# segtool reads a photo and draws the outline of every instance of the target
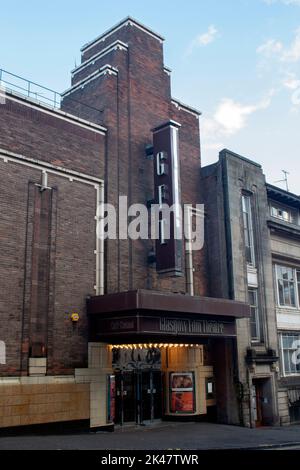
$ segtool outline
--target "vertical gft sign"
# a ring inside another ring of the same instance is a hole
[[[165,273],[175,276],[182,275],[182,214],[181,201],[180,178],[179,141],[179,131],[181,124],[171,120],[153,129],[154,176],[155,198],[155,203],[159,208],[158,222],[159,226],[159,235],[156,241],[156,267],[158,272]]]

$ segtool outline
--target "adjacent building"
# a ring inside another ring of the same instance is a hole
[[[299,197],[281,189],[267,184],[261,166],[254,162],[230,151],[224,149],[220,154],[218,163],[201,169],[207,213],[207,234],[210,284],[213,288],[214,296],[231,298],[249,303],[251,310],[250,320],[242,319],[237,321],[237,350],[239,374],[243,398],[242,404],[244,424],[249,426],[288,424],[299,420],[299,387],[300,381],[298,357],[299,353],[299,328],[300,322],[298,296],[299,275],[297,270],[300,254]]]

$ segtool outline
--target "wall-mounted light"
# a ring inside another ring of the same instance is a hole
[[[80,317],[79,318],[79,314],[74,312],[74,313],[71,314],[71,321],[75,323],[79,321]]]
[[[147,159],[149,160],[153,160],[153,145],[151,144],[147,144],[145,147],[145,154]]]

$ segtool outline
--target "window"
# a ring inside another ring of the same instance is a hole
[[[248,293],[249,295],[249,300],[251,316],[250,317],[250,323],[251,341],[254,342],[261,342],[262,338],[260,320],[259,312],[258,299],[258,294],[257,289],[249,289]]]
[[[300,308],[300,269],[297,269],[280,265],[276,265],[276,277],[278,297],[278,305],[282,307],[295,308]]]
[[[300,374],[300,333],[290,333],[286,334],[282,334],[281,337],[282,361],[284,375],[289,375]]]
[[[254,266],[255,265],[254,246],[253,227],[252,222],[251,199],[249,196],[243,195],[242,198],[242,206],[243,218],[244,232],[245,250],[245,254],[247,263]]]
[[[299,225],[298,212],[296,209],[290,208],[273,203],[271,203],[270,208],[270,212],[271,216],[284,221],[288,223],[295,224]]]

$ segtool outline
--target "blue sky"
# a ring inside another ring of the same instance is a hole
[[[202,165],[217,161],[219,150],[225,147],[252,159],[262,164],[268,181],[272,183],[283,178],[282,169],[289,171],[290,190],[299,195],[300,150],[300,0],[176,0],[126,1],[116,0],[112,2],[91,0],[82,1],[66,0],[48,2],[11,0],[0,4],[1,33],[0,52],[0,67],[59,91],[65,90],[70,85],[70,71],[76,62],[80,63],[80,47],[128,15],[133,16],[165,37],[165,64],[173,69],[172,78],[173,96],[201,110],[203,114],[201,122]]]

